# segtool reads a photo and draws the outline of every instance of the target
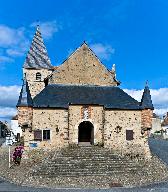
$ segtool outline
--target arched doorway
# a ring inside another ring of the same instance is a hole
[[[78,142],[81,143],[85,142],[86,143],[94,144],[94,129],[93,124],[89,121],[84,121],[80,123],[78,127]]]

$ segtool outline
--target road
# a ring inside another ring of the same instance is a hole
[[[35,188],[19,186],[12,184],[1,179],[0,180],[0,191],[3,192],[146,192],[144,191],[151,192],[168,192],[168,181],[166,182],[155,184],[138,188],[139,187],[133,188],[122,188],[104,189],[55,189],[39,188]],[[150,147],[152,152],[157,155],[161,159],[168,165],[168,141],[151,139],[149,141]]]
[[[164,140],[154,139],[150,138],[149,141],[149,145],[152,152],[153,153],[159,157],[163,161],[168,165],[168,140]]]

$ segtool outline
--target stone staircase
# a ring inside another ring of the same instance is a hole
[[[120,156],[109,150],[101,147],[93,146],[83,147],[79,147],[69,148],[62,150],[58,152],[58,151],[51,155],[40,164],[35,167],[31,173],[32,176],[38,176],[52,178],[60,176],[68,177],[91,176],[104,176],[121,175],[127,173],[133,174],[139,172],[143,174],[144,170],[143,169],[143,163],[136,162]]]

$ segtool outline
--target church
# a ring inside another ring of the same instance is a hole
[[[111,149],[123,155],[137,155],[150,156],[150,152],[148,144],[148,133],[152,127],[153,107],[150,92],[148,85],[145,86],[141,101],[137,101],[125,92],[119,87],[120,83],[116,78],[116,74],[115,65],[113,65],[112,70],[107,69],[85,42],[78,48],[60,65],[55,67],[51,63],[38,25],[29,50],[23,66],[23,83],[17,105],[18,117],[18,121],[23,133],[24,145],[27,150],[34,148],[59,149],[72,146],[98,146]]]

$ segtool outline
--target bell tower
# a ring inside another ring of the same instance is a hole
[[[40,91],[44,89],[45,85],[45,81],[44,83],[45,78],[51,74],[53,70],[53,67],[49,58],[46,47],[45,47],[43,39],[41,34],[39,25],[38,25],[34,36],[29,50],[26,57],[23,67],[23,78],[25,75],[30,91],[31,97],[34,98]]]

